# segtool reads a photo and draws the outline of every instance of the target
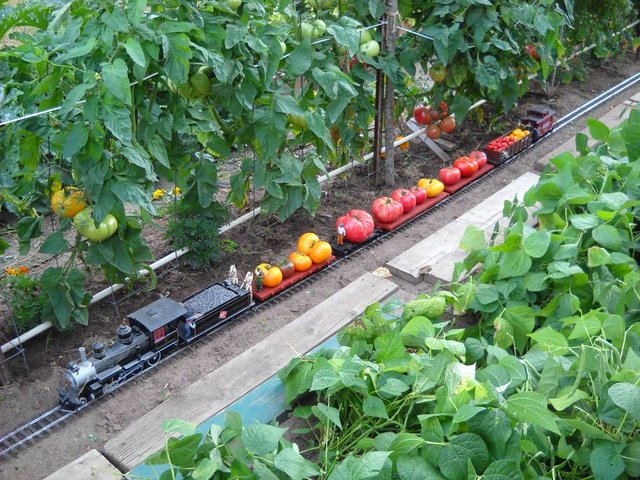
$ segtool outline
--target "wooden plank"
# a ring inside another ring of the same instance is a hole
[[[443,151],[435,142],[426,136],[426,134],[422,133],[417,137],[426,144],[428,148],[432,150],[440,159],[446,162],[452,161],[448,154]],[[409,129],[414,133],[424,128],[424,127],[418,124],[411,118],[406,124]]]
[[[97,451],[93,449],[77,459],[45,478],[44,480],[115,480],[123,477],[120,471],[103,456]]]
[[[275,374],[297,355],[306,353],[355,319],[372,303],[383,300],[398,290],[398,285],[369,273],[362,276],[292,322],[224,365],[178,393],[128,427],[104,446],[104,451],[123,471],[127,471],[143,461],[147,456],[163,447],[166,438],[161,427],[164,420],[176,417],[199,424],[212,417],[239,398],[245,395]]]
[[[464,232],[469,225],[474,225],[484,230],[488,240],[492,234],[495,223],[501,219],[504,201],[511,200],[515,197],[522,199],[525,192],[538,181],[538,176],[531,173],[526,173],[512,182],[433,234],[388,262],[386,266],[395,275],[408,281],[416,283],[422,280],[427,275],[446,281],[451,281],[456,262],[463,260],[467,254],[458,248]],[[536,221],[532,216],[531,221]]]

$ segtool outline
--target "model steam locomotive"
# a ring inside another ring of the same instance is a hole
[[[191,342],[221,326],[252,306],[251,274],[247,275],[244,282],[240,285],[235,274],[235,267],[232,267],[229,278],[222,282],[217,282],[180,302],[167,298],[162,298],[128,315],[126,323],[117,327],[115,340],[108,346],[99,341],[92,343],[92,354],[88,357],[83,346],[79,349],[80,359],[68,364],[59,392],[59,402],[63,410],[71,411],[76,410],[87,403],[112,391],[125,381],[158,363],[162,356]]]

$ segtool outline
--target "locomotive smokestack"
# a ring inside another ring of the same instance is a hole
[[[86,351],[84,347],[80,347],[79,350],[80,357],[81,363],[85,363],[87,362]]]

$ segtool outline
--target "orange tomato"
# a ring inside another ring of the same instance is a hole
[[[302,252],[292,252],[288,258],[294,263],[295,271],[305,271],[309,269],[312,265],[312,260],[310,256]]]
[[[83,191],[73,187],[67,187],[67,188],[59,190],[52,195],[51,200],[51,205],[54,212],[58,215],[68,218],[72,218],[78,213],[86,208],[87,204],[85,200],[85,196]]]
[[[409,150],[409,142],[406,142],[398,146],[399,150],[405,151]],[[394,141],[398,141],[403,139],[405,137],[403,136],[397,136]]]
[[[282,282],[283,278],[282,271],[277,267],[272,267],[265,273],[263,285],[266,287],[276,287]]]
[[[417,186],[427,191],[427,197],[434,197],[440,194],[444,189],[444,184],[439,180],[431,178],[423,178],[418,181]]]
[[[308,255],[315,244],[319,242],[320,240],[317,234],[308,232],[305,233],[299,238],[297,248],[298,246],[298,251]]]
[[[324,241],[320,241],[313,246],[309,255],[313,263],[317,264],[321,263],[325,261],[331,256],[332,252],[332,247],[328,242]]]

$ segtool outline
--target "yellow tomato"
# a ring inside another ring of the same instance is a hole
[[[68,218],[72,218],[78,213],[86,208],[87,204],[85,200],[85,196],[83,191],[73,187],[67,187],[54,193],[51,198],[51,205],[54,212],[58,215]]]
[[[427,197],[435,197],[442,193],[444,189],[444,184],[439,180],[431,178],[421,178],[418,183],[417,186],[424,189],[427,193]]]

